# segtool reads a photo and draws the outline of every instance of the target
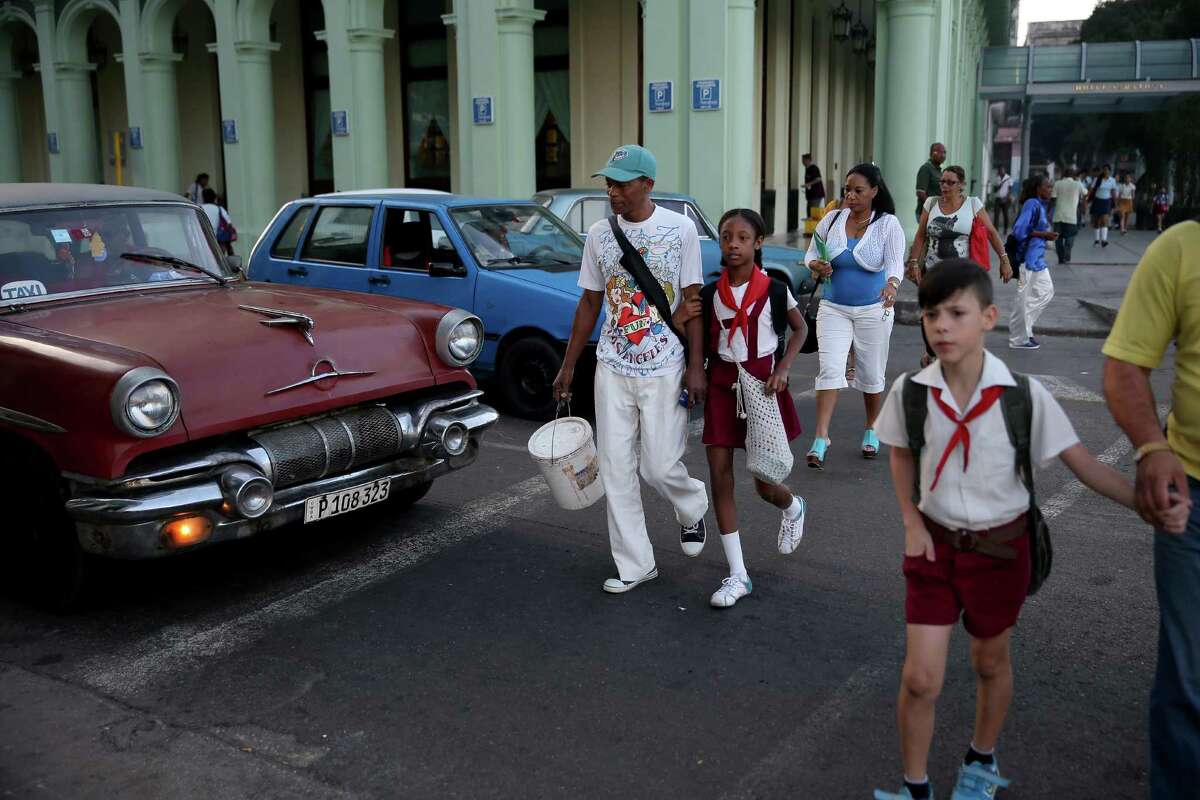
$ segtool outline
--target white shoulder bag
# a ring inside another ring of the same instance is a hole
[[[739,362],[737,366],[738,380],[733,386],[736,398],[737,415],[747,421],[746,445],[748,470],[758,479],[771,484],[782,484],[792,470],[793,457],[776,396],[766,393],[766,383],[747,372]]]

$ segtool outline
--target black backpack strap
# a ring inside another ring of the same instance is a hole
[[[620,228],[616,215],[610,215],[608,221],[616,240],[622,251],[621,264],[633,278],[643,293],[655,307],[661,319],[668,329],[676,336],[683,348],[686,362],[688,355],[688,339],[674,326],[671,308],[661,284],[656,280],[646,265],[642,256],[633,246]]]
[[[908,442],[909,448],[913,455],[914,476],[913,502],[918,505],[921,499],[920,482],[920,456],[925,444],[924,428],[928,411],[928,387],[913,380],[916,372],[906,373],[903,379],[902,396]]]
[[[775,360],[777,364],[782,357],[784,352],[787,332],[789,328],[788,319],[787,299],[789,290],[786,284],[772,277],[768,292],[772,319],[773,329],[778,338],[777,348],[775,352]]]
[[[1012,373],[1017,386],[1008,388],[1001,397],[1001,406],[1006,429],[1011,443],[1016,452],[1016,469],[1029,493],[1031,506],[1035,505],[1033,474],[1031,459],[1031,434],[1033,413],[1031,390],[1028,376],[1020,373]]]
[[[706,356],[714,355],[712,344],[712,329],[714,309],[714,299],[716,292],[716,283],[703,285],[699,294],[701,300],[704,350]]]

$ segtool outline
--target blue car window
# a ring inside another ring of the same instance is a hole
[[[297,210],[271,249],[270,253],[272,257],[280,259],[293,259],[297,243],[313,207],[308,205]]]
[[[580,232],[586,232],[597,221],[607,218],[611,213],[611,208],[608,199],[606,198],[589,198],[582,201],[582,218],[580,222]]]
[[[488,269],[523,268],[534,267],[557,270],[578,269],[582,258],[582,241],[553,215],[537,205],[496,205],[453,209],[449,213],[479,264]]]
[[[324,206],[320,210],[301,254],[301,259],[357,266],[362,266],[366,264],[367,247],[373,212],[373,207],[351,206]]]

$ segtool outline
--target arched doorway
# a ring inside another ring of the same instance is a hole
[[[14,6],[0,7],[0,182],[35,182],[48,180],[49,172],[44,106],[41,77],[33,67],[39,60],[34,20]]]

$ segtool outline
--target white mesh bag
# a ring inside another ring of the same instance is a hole
[[[758,479],[771,484],[782,484],[792,470],[793,457],[776,396],[766,393],[766,383],[747,372],[741,365],[737,363],[738,381],[733,387],[736,396],[738,416],[747,420],[746,446],[748,470]]]

